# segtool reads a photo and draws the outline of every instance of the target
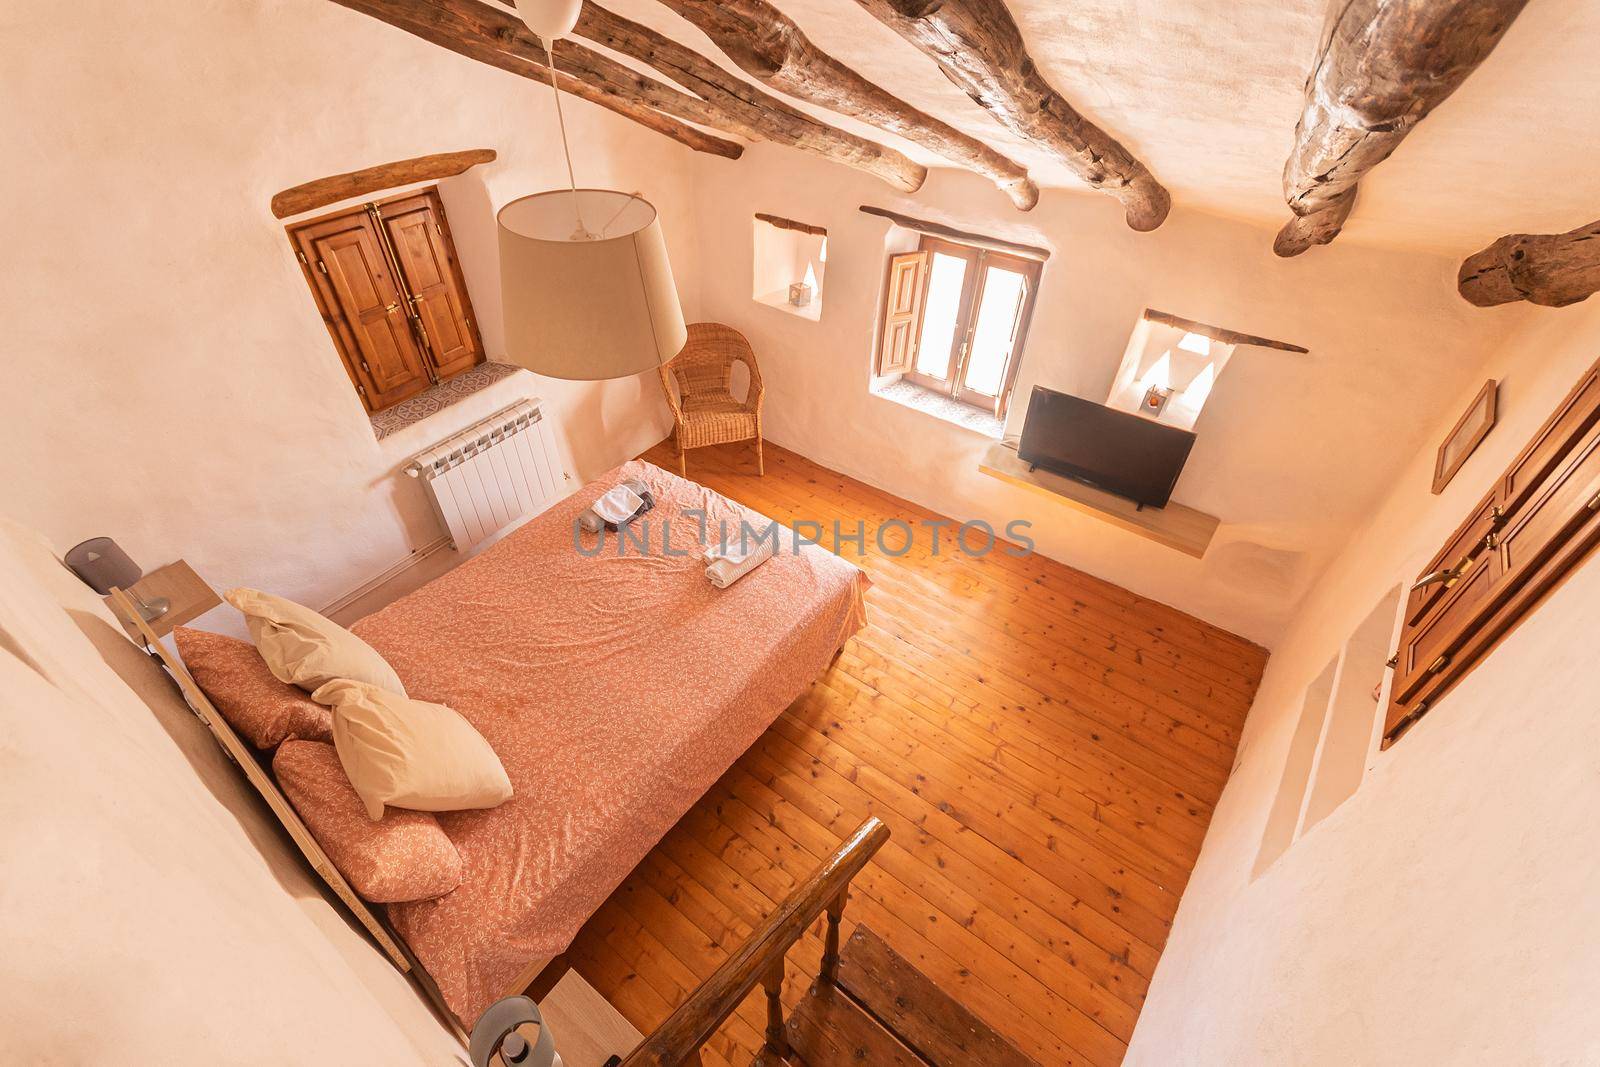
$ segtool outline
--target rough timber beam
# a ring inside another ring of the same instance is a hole
[[[1284,168],[1284,197],[1295,217],[1278,233],[1273,250],[1280,256],[1294,256],[1336,237],[1354,205],[1359,180],[1390,155],[1417,124],[1454,91],[1490,53],[1528,0],[1334,0],[1307,83],[1303,111],[1297,125],[1295,146]]]
[[[993,181],[1021,211],[1036,206],[1040,193],[1024,168],[978,140],[917,109],[869,81],[813,44],[790,18],[765,0],[660,0],[701,30],[741,69],[770,88],[854,118],[903,137]]]
[[[1458,289],[1463,297],[1477,306],[1492,306],[1519,300],[1550,307],[1559,307],[1582,301],[1600,289],[1600,220],[1562,234],[1510,234],[1463,261],[1458,277]]]
[[[1076,111],[1039,73],[1003,0],[856,0],[865,9],[938,62],[947,77],[1011,131],[1059,157],[1088,185],[1120,200],[1130,227],[1145,232],[1161,225],[1170,210],[1170,195],[1141,162],[1113,137]]]

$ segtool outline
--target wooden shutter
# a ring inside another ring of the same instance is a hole
[[[300,226],[291,232],[321,310],[354,385],[370,412],[389,407],[429,386],[431,379],[420,347],[409,324],[400,287],[389,266],[382,239],[365,209]]]
[[[1485,656],[1498,640],[1535,607],[1541,597],[1600,544],[1600,367],[1592,368],[1496,483],[1494,489],[1435,556],[1408,600],[1384,730],[1389,743]]]
[[[880,376],[903,373],[911,369],[916,353],[930,252],[918,251],[893,256],[889,262],[886,296],[877,371]]]
[[[393,249],[426,352],[438,378],[450,377],[483,361],[483,349],[438,193],[431,190],[382,204],[379,213]]]

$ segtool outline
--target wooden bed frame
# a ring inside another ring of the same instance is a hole
[[[190,709],[207,728],[229,759],[238,766],[292,839],[314,871],[361,924],[388,960],[402,973],[412,979],[453,1034],[466,1046],[467,1030],[445,1001],[432,977],[383,918],[374,912],[341,874],[276,783],[255,749],[244,741],[214,707],[177,655],[155,634],[124,590],[114,588],[109,597],[114,608],[138,633],[146,652],[158,660],[170,675]],[[505,995],[519,994],[540,975],[550,961],[541,961],[528,975],[528,981]]]
[[[189,707],[266,803],[315,872],[360,923],[392,964],[413,980],[454,1035],[466,1046],[468,1029],[448,1005],[432,976],[382,917],[375,913],[340,873],[276,783],[257,750],[248,745],[220,715],[179,658],[153,631],[124,590],[114,588],[108,598],[131,630],[137,632],[146,652],[161,663],[173,680]],[[526,995],[539,999],[570,969],[565,954],[530,961],[501,996]]]

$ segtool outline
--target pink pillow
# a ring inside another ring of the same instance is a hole
[[[428,899],[448,893],[461,883],[463,875],[462,859],[432,813],[390,808],[378,822],[371,821],[361,800],[349,782],[332,744],[289,740],[280,746],[272,762],[279,784],[332,861],[361,896],[377,904]]]
[[[332,741],[332,710],[313,702],[301,688],[277,680],[255,648],[247,642],[206,631],[179,627],[173,631],[178,649],[188,671],[230,725],[259,749],[270,749],[291,738]]]

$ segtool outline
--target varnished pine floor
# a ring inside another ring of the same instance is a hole
[[[789,890],[869,814],[885,820],[893,837],[855,884],[843,931],[863,922],[1043,1065],[1119,1063],[1221,788],[1267,656],[1262,649],[1175,610],[1041,557],[963,556],[948,529],[935,556],[922,521],[937,515],[768,444],[765,478],[758,478],[750,445],[691,451],[689,476],[775,519],[868,525],[869,626],[661,843],[582,930],[568,954],[576,969],[643,1032],[648,1032],[734,949]],[[757,990],[706,1049],[706,1063],[744,1066],[760,1045],[765,1012]],[[786,1000],[793,1005],[809,984],[822,953],[819,928],[791,953]],[[876,552],[869,531],[894,516],[919,529],[914,550],[896,558]],[[675,470],[673,452],[663,443],[645,457]]]

